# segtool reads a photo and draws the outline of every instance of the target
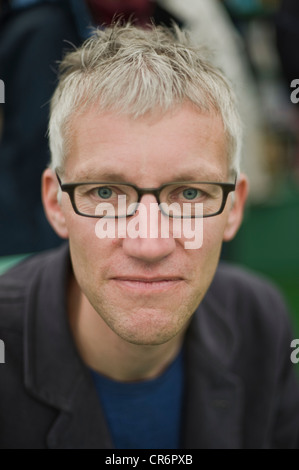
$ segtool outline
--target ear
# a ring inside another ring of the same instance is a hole
[[[232,194],[234,194],[234,199],[231,204],[229,211],[228,217],[224,232],[223,239],[225,241],[230,241],[236,234],[241,224],[243,217],[245,205],[247,198],[249,189],[249,185],[247,177],[243,174],[241,174],[238,179],[234,193],[231,193],[230,198],[232,197]]]
[[[63,238],[68,238],[68,232],[64,215],[60,204],[57,197],[59,189],[59,185],[55,173],[51,169],[47,169],[43,172],[42,179],[42,199],[44,207],[45,212],[48,220],[50,224],[58,235]]]

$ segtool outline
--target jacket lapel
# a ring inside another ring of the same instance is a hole
[[[199,448],[206,449],[236,449],[242,447],[242,431],[241,426],[243,414],[243,388],[240,379],[230,371],[228,366],[234,347],[234,338],[219,314],[221,310],[208,295],[207,298],[196,312],[194,316],[187,335],[185,356],[186,360],[185,369],[186,378],[185,387],[183,434],[183,447],[191,449]]]
[[[78,354],[71,334],[66,313],[66,295],[67,283],[70,266],[67,244],[45,263],[46,269],[37,271],[35,277],[31,280],[26,308],[24,349],[25,365],[24,375],[25,385],[29,393],[44,403],[57,410],[57,418],[49,431],[47,442],[48,448],[111,448],[112,445],[91,375]]]
[[[77,388],[70,401],[69,411],[62,410],[54,423],[48,435],[47,444],[50,449],[111,449],[113,447],[105,421],[93,383],[91,381],[91,377],[82,377],[77,384]]]

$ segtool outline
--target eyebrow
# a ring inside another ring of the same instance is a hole
[[[121,182],[125,183],[128,182],[128,178],[125,174],[121,172],[113,171],[106,170],[102,172],[89,171],[84,170],[79,172],[77,176],[75,177],[76,181],[89,182],[101,182],[99,181],[108,182]]]
[[[85,169],[78,172],[78,174],[75,178],[77,182],[116,182],[123,183],[134,184],[126,174],[120,171],[116,171],[107,169],[101,172],[92,170],[90,171]],[[201,169],[197,169],[196,173],[200,176],[194,176],[195,171],[191,172],[185,172],[177,174],[175,178],[171,178],[167,181],[164,181],[163,184],[171,183],[176,181],[180,182],[189,181],[203,181],[219,182],[226,181],[227,178],[223,178],[223,175],[219,172],[208,173],[207,170]]]
[[[188,172],[180,173],[176,175],[175,181],[200,181],[204,182],[205,181],[217,182],[218,181],[220,182],[226,179],[223,176],[220,172],[209,172],[206,170],[201,168],[200,170],[199,168],[191,172]],[[173,178],[172,181],[174,181]]]

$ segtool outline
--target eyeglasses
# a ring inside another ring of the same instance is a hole
[[[108,207],[107,202],[113,210],[113,217],[118,218],[129,217],[134,215],[138,209],[142,196],[146,194],[150,194],[154,195],[161,211],[165,215],[172,218],[194,218],[215,216],[221,213],[224,209],[229,193],[235,190],[236,184],[236,178],[234,183],[206,182],[196,182],[190,181],[176,182],[165,184],[157,188],[140,188],[133,184],[113,182],[96,182],[62,183],[60,177],[56,174],[59,184],[62,191],[68,193],[74,211],[79,215],[87,217],[100,218],[104,215],[97,215],[99,204],[103,204],[103,207]],[[186,206],[189,210],[184,210]]]

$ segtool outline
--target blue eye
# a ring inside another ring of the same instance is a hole
[[[192,200],[198,197],[198,189],[192,188],[188,188],[183,191],[183,194],[184,198],[188,200]]]
[[[103,188],[98,188],[97,192],[99,197],[101,197],[103,199],[108,199],[112,196],[113,192],[109,187],[101,187]]]

